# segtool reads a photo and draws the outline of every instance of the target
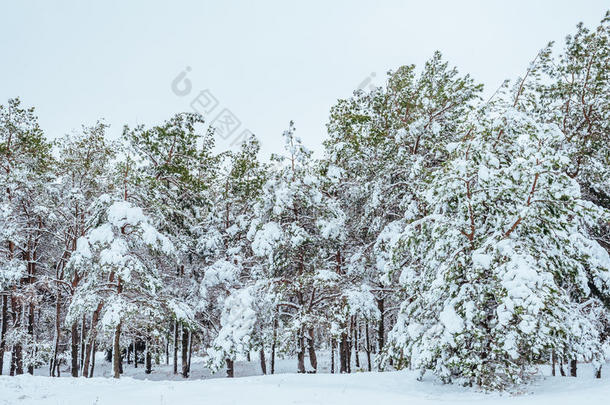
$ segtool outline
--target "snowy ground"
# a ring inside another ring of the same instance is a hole
[[[481,393],[475,390],[453,385],[443,385],[430,376],[420,382],[416,380],[417,374],[409,371],[376,373],[358,372],[347,375],[315,374],[300,375],[291,373],[296,366],[294,359],[279,360],[277,370],[283,374],[226,379],[222,373],[211,376],[200,361],[193,362],[193,373],[189,380],[174,381],[170,366],[160,366],[150,375],[145,375],[142,368],[134,369],[132,365],[125,365],[125,376],[118,380],[101,377],[109,375],[110,369],[101,354],[96,361],[100,377],[90,379],[54,378],[41,376],[46,370],[37,370],[37,376],[0,377],[0,404],[118,405],[123,404],[147,405],[226,404],[254,405],[315,404],[346,404],[350,405],[393,404],[425,405],[442,404],[506,404],[533,405],[604,404],[610,397],[610,364],[605,365],[602,380],[594,380],[591,366],[584,364],[579,365],[579,378],[549,377],[549,369],[542,369],[539,381],[529,386],[519,395]],[[257,362],[236,362],[236,376],[260,373]]]

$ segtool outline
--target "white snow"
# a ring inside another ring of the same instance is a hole
[[[133,369],[133,365],[125,365],[126,369],[140,372],[132,377],[123,377],[119,380],[98,377],[90,379],[65,377],[57,378],[24,375],[16,377],[0,376],[0,404],[120,405],[125,404],[169,405],[178,404],[242,404],[246,405],[327,404],[339,405],[401,404],[417,405],[470,404],[500,405],[505,404],[534,405],[594,405],[606,403],[610,393],[610,378],[593,379],[590,364],[579,364],[580,377],[550,377],[548,368],[544,369],[541,378],[523,391],[512,393],[486,393],[456,385],[444,385],[432,377],[425,375],[423,381],[417,381],[418,372],[405,370],[396,372],[364,372],[348,374],[281,374],[262,376],[252,376],[232,379],[220,378],[191,379],[182,381],[159,380],[158,370],[147,376],[141,368]],[[236,362],[236,372],[246,367],[252,371],[257,363]],[[295,368],[296,362],[291,358],[277,363],[283,368],[289,365]],[[103,359],[99,357],[96,367],[104,368]],[[194,359],[194,367],[201,367],[201,363]],[[221,372],[214,377],[223,377]]]

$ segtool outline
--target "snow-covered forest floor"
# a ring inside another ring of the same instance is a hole
[[[224,369],[213,375],[204,366],[201,358],[193,358],[191,377],[187,381],[172,374],[172,365],[157,365],[151,375],[146,375],[143,368],[125,364],[123,377],[119,380],[104,377],[111,376],[111,365],[103,359],[103,353],[97,353],[95,379],[70,378],[68,373],[61,374],[67,378],[52,378],[44,376],[47,370],[38,368],[35,376],[0,377],[0,404],[57,404],[66,405],[109,404],[184,405],[193,403],[265,405],[286,404],[407,404],[411,405],[459,403],[468,404],[550,404],[554,405],[573,404],[603,404],[610,396],[610,366],[606,365],[602,371],[602,379],[593,379],[593,368],[588,364],[579,364],[579,377],[550,377],[550,367],[541,367],[539,378],[520,392],[487,394],[475,389],[441,383],[434,377],[428,374],[421,382],[417,380],[418,372],[408,370],[389,372],[355,372],[351,374],[328,374],[328,358],[321,358],[320,374],[295,374],[296,359],[282,359],[277,362],[277,374],[261,376],[258,361],[237,361],[235,367],[236,379],[224,379]]]

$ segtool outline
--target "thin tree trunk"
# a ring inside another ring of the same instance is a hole
[[[317,372],[317,358],[315,350],[314,333],[314,328],[309,328],[308,332],[309,336],[308,343],[308,350],[310,363],[313,370],[313,374]]]
[[[551,360],[552,362],[552,376],[556,376],[556,355],[555,350],[552,350]]]
[[[169,330],[165,338],[165,359],[166,365],[169,365]],[[171,325],[170,323],[170,327],[171,329]]]
[[[600,365],[596,370],[595,374],[595,378],[600,379],[601,379],[601,373],[602,365]]]
[[[191,362],[192,353],[193,341],[193,335],[192,330],[189,334],[189,339],[188,358],[188,372],[190,376]]]
[[[266,363],[264,347],[260,347],[262,348],[259,351],[260,363],[262,374],[265,375],[267,374],[266,369]]]
[[[572,359],[570,363],[570,375],[573,377],[577,377],[577,361],[576,359]]]
[[[340,373],[345,373],[348,371],[347,362],[347,350],[348,352],[347,345],[348,347],[347,340],[347,335],[345,331],[341,336],[341,340],[339,344],[339,349]]]
[[[133,342],[133,346],[134,364],[134,368],[137,368],[138,366],[137,346],[137,340],[138,339],[134,338]]]
[[[96,342],[95,340],[91,343],[93,347],[93,355],[91,363],[91,369],[89,374],[87,374],[91,377],[95,376],[94,375],[95,360],[96,346]]]
[[[188,366],[188,346],[189,332],[187,328],[186,329],[183,324],[182,329],[182,338],[181,342],[182,354],[181,358],[182,364],[182,376],[187,379],[189,375]]]
[[[61,311],[61,291],[58,285],[56,294],[55,329],[55,338],[53,350],[53,356],[51,360],[50,369],[50,376],[55,377],[58,366],[58,354],[60,337],[61,329],[61,322],[60,317]],[[0,353],[0,376],[2,372],[2,356]]]
[[[563,358],[560,358],[559,367],[560,372],[561,376],[566,376],[563,366]]]
[[[297,340],[298,348],[297,358],[298,362],[298,373],[305,373],[305,368],[304,357],[305,353],[304,340],[304,332],[302,327],[299,331],[299,335]]]
[[[371,358],[371,349],[369,333],[369,328],[368,321],[366,321],[365,326],[365,337],[366,341],[365,341],[367,357],[367,367],[369,372],[372,371]]]
[[[234,361],[231,359],[227,358],[226,361],[226,370],[227,378],[233,378],[234,376]]]
[[[174,329],[173,360],[173,372],[174,374],[178,374],[177,368],[178,364],[178,323],[176,320],[174,323]]]
[[[84,355],[86,348],[86,316],[84,313],[81,326],[80,343],[80,360],[79,364],[82,369],[84,362]]]
[[[79,346],[78,337],[78,329],[77,322],[73,322],[71,329],[71,373],[72,377],[78,377],[78,344]]]
[[[17,342],[13,344],[11,356],[11,365],[10,376],[23,374],[23,359],[22,346],[21,342]],[[19,329],[21,326],[21,318],[23,309],[22,305],[17,303],[16,299],[13,295],[11,298],[11,306],[13,311],[14,325],[14,329]]]
[[[119,322],[116,327],[113,345],[113,366],[114,378],[120,378],[120,371],[121,367],[120,365],[121,361],[120,344],[121,322]]]
[[[354,318],[354,325],[353,329],[354,333],[354,341],[355,361],[355,365],[358,369],[360,367],[359,352],[359,326],[356,318]]]
[[[333,374],[335,373],[335,347],[336,343],[334,338],[331,338],[331,367],[330,371],[332,375]]]
[[[273,337],[271,355],[271,362],[270,367],[271,365],[271,371],[270,369],[271,374],[274,374],[275,368],[276,343],[277,337],[277,333],[278,323],[277,316],[274,320],[273,327]]]
[[[87,378],[87,377],[91,377],[94,375],[89,373],[89,366],[90,362],[94,362],[95,358],[95,343],[97,331],[97,324],[99,319],[99,315],[102,309],[103,305],[102,303],[99,303],[97,308],[93,313],[91,321],[91,326],[89,336],[89,342],[86,346],[86,351],[82,369],[83,369],[83,376]]]
[[[145,373],[147,374],[151,374],[152,370],[152,360],[150,348],[151,342],[150,338],[147,338],[145,344],[146,344],[145,351]]]
[[[8,321],[8,299],[7,295],[2,295],[2,307],[1,311],[2,317],[2,325],[0,331],[0,376],[3,372],[3,363],[6,343],[5,336],[7,331]]]
[[[28,320],[28,335],[30,336],[31,342],[34,342],[34,319],[35,321],[34,312],[35,307],[34,303],[29,303]],[[30,362],[27,366],[27,370],[28,374],[33,375],[34,373],[34,367],[33,363]]]

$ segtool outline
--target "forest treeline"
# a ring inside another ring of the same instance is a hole
[[[353,365],[370,370],[410,368],[434,374],[443,381],[501,390],[530,380],[538,365],[551,362],[564,375],[567,362],[575,376],[578,361],[594,362],[599,377],[610,343],[610,17],[608,12],[598,27],[589,29],[580,24],[559,48],[549,43],[516,80],[506,82],[487,100],[482,99],[482,85],[450,65],[437,53],[420,68],[408,64],[388,73],[385,85],[357,91],[331,108],[323,157],[315,158],[296,135],[292,122],[283,134],[284,152],[264,162],[258,157],[259,141],[252,135],[235,152],[214,152],[214,130],[206,127],[202,116],[182,113],[157,126],[125,127],[121,139],[109,139],[104,121],[53,141],[46,138],[33,110],[14,98],[0,107],[0,282],[1,302],[0,371],[14,375],[45,367],[52,377],[69,370],[73,376],[93,376],[96,351],[106,350],[118,379],[126,362],[139,362],[149,371],[173,358],[174,371],[188,378],[192,354],[203,355],[212,371],[225,367],[232,377],[235,359],[257,352],[263,373],[273,373],[277,356],[296,356],[295,372],[316,372],[318,351],[331,352],[333,372],[350,372]]]

